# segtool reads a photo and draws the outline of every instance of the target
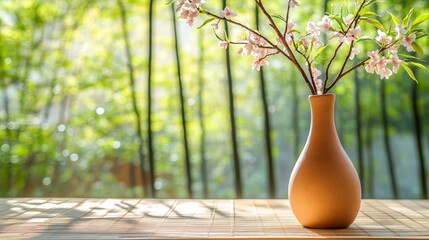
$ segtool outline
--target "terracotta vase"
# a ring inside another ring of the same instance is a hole
[[[309,100],[311,108],[311,125],[307,141],[303,150],[292,172],[289,184],[289,195],[290,205],[294,214],[298,220],[304,227],[313,228],[346,228],[354,221],[359,211],[361,199],[361,187],[358,175],[351,161],[340,143],[336,130],[334,119],[335,94],[326,94],[325,95],[309,96]]]

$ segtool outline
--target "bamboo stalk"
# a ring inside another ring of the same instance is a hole
[[[411,92],[412,111],[414,127],[414,133],[416,144],[416,149],[418,157],[419,173],[420,184],[421,190],[421,198],[427,199],[428,197],[427,183],[426,182],[427,177],[426,172],[425,159],[422,140],[423,126],[421,123],[420,116],[421,114],[418,105],[418,85],[413,82],[411,86]]]
[[[183,144],[185,156],[185,163],[187,182],[188,197],[193,199],[192,178],[192,173],[190,156],[188,139],[186,114],[185,107],[184,94],[185,96],[184,90],[181,71],[181,66],[179,48],[179,44],[178,33],[176,24],[175,9],[174,5],[172,3],[171,7],[173,18],[172,17],[173,22],[174,42],[175,52],[177,71],[177,78],[179,87],[180,105],[183,136]]]
[[[138,140],[138,157],[140,162],[142,178],[146,178],[144,182],[147,183],[147,178],[144,167],[145,166],[144,145],[142,134],[141,117],[139,107],[137,101],[135,81],[136,82],[134,71],[133,59],[128,31],[127,24],[128,19],[126,10],[122,0],[116,0],[120,10],[121,20],[121,25],[122,35],[125,46],[125,51],[127,64],[128,74],[129,86],[131,93],[131,97],[136,126],[135,133]],[[135,165],[131,162],[129,167],[130,173],[130,178],[131,186],[134,190],[135,184]],[[147,190],[150,188],[146,185],[143,190],[145,197],[148,197]]]
[[[237,133],[236,121],[235,112],[233,87],[233,80],[231,66],[231,61],[229,47],[225,51],[227,80],[228,88],[229,110],[230,121],[231,127],[231,136],[233,155],[234,172],[235,182],[236,198],[243,198],[243,188],[242,183],[240,163],[239,148]],[[222,0],[222,8],[225,8],[227,4],[227,0]],[[225,20],[225,31],[228,36],[228,25]]]
[[[208,180],[209,178],[207,170],[206,143],[206,132],[204,120],[204,107],[203,109],[204,103],[203,94],[205,90],[205,83],[203,75],[204,63],[204,53],[205,55],[203,31],[201,30],[198,35],[199,49],[198,72],[198,108],[199,124],[201,133],[200,138],[200,147],[199,151],[200,157],[200,174],[202,183],[203,195],[204,199],[209,197],[209,191]]]
[[[382,118],[383,138],[386,155],[388,165],[388,169],[391,182],[391,187],[393,196],[396,200],[399,196],[398,193],[396,180],[395,176],[395,172],[394,161],[390,142],[389,135],[388,116],[386,104],[386,90],[385,81],[381,81],[381,90],[380,88],[381,94],[381,108]]]
[[[274,161],[272,151],[271,132],[271,128],[270,117],[268,109],[268,100],[267,98],[265,78],[263,68],[262,66],[259,72],[260,94],[261,92],[262,107],[264,118],[264,132],[265,148],[267,164],[267,175],[269,194],[270,198],[275,198],[276,194],[276,188],[274,168]],[[259,9],[257,5],[255,7],[255,12],[256,28],[259,32]]]
[[[149,168],[149,176],[146,181],[147,186],[150,186],[151,197],[156,197],[156,190],[154,185],[155,183],[155,155],[153,143],[154,139],[152,127],[152,105],[153,107],[152,98],[152,83],[153,57],[154,59],[153,52],[153,22],[154,2],[153,0],[149,0],[148,30],[148,54],[147,77],[147,106],[148,104],[147,111],[147,136]]]

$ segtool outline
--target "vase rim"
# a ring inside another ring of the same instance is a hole
[[[335,98],[335,94],[333,93],[325,93],[327,94],[315,95],[310,95],[308,96],[309,100],[311,98],[326,97],[330,97],[334,96]]]

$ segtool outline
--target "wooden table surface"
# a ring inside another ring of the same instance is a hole
[[[147,239],[162,239],[166,238],[181,239],[250,239],[291,239],[320,238],[351,239],[356,238],[365,239],[369,238],[388,239],[429,239],[429,200],[363,200],[360,213],[354,223],[348,229],[309,229],[301,227],[291,212],[288,200],[168,200],[146,199],[75,199],[3,198],[0,202],[0,239]]]

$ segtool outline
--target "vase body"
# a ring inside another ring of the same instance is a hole
[[[296,163],[291,175],[289,183],[289,198],[292,211],[298,220],[304,227],[315,228],[346,228],[353,222],[359,212],[361,200],[361,188],[359,178],[354,166],[340,143],[336,130],[334,120],[335,95],[331,94],[324,94],[326,95],[309,96],[309,100],[311,108],[311,125],[307,141]]]

